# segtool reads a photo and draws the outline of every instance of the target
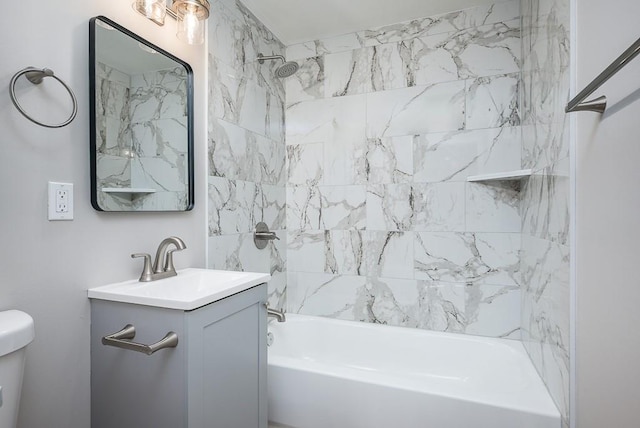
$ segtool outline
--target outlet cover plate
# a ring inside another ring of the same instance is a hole
[[[48,182],[48,218],[50,221],[65,220],[73,220],[73,183]]]

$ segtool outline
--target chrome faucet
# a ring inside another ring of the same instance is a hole
[[[274,309],[272,309],[265,305],[267,309],[267,317],[275,317],[278,322],[284,322],[286,321],[286,317],[285,312],[284,310],[279,311]]]
[[[157,250],[154,263],[151,266],[151,256],[146,253],[139,253],[131,254],[131,258],[144,257],[144,262],[143,271],[139,280],[141,282],[147,282],[170,277],[177,275],[173,261],[173,252],[187,249],[184,241],[178,237],[168,237],[161,242]],[[176,247],[170,250],[168,249],[172,244]]]

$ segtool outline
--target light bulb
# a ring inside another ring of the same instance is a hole
[[[160,25],[164,25],[164,22],[166,14],[166,5],[165,0],[136,0],[132,5],[133,8],[140,13],[157,24]]]
[[[184,8],[183,12],[178,14],[177,37],[181,40],[192,45],[202,44],[204,41],[204,21],[198,18],[198,9],[190,4],[188,7]]]

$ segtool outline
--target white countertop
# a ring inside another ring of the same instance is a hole
[[[190,310],[203,306],[269,281],[271,275],[263,273],[215,270],[192,268],[177,271],[177,276],[149,282],[140,282],[136,279],[89,289],[88,298],[167,308],[171,309]]]

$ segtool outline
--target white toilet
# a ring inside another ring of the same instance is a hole
[[[33,318],[26,313],[15,310],[0,311],[0,428],[16,428],[25,358],[25,348],[35,337]]]

